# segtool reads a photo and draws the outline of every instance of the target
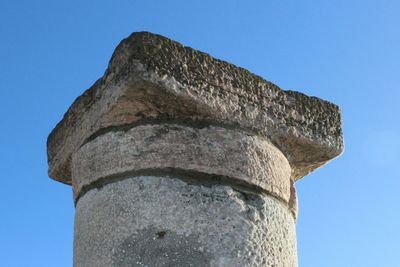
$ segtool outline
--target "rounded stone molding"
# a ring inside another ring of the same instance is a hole
[[[169,173],[178,174],[182,172],[184,177],[196,176],[197,183],[207,183],[223,179],[225,183],[235,186],[252,187],[267,192],[288,204],[291,197],[291,166],[281,151],[264,138],[241,131],[215,126],[195,128],[189,126],[174,124],[151,124],[137,126],[127,130],[115,130],[100,135],[83,145],[72,157],[72,177],[75,200],[80,196],[83,189],[100,180],[102,184],[107,183],[107,179],[119,176],[145,173],[165,175]]]

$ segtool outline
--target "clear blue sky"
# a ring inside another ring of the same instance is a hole
[[[101,76],[116,45],[133,31],[149,31],[167,36],[195,48],[248,69],[286,89],[293,89],[334,102],[342,108],[346,146],[346,154],[297,183],[300,206],[297,229],[299,263],[301,267],[399,267],[400,215],[400,131],[399,106],[400,90],[400,0],[358,0],[284,1],[280,0],[238,1],[201,0],[197,1],[131,1],[40,1],[0,0],[0,123],[1,208],[0,233],[0,266],[72,266],[73,218],[74,210],[71,189],[67,186],[50,180],[47,176],[46,141],[47,135],[63,115],[74,99]]]

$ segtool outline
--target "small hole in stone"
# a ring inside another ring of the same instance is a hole
[[[166,233],[166,231],[159,231],[161,232],[157,232],[158,239],[163,239],[165,237]]]

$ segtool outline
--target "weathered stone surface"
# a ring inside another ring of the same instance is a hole
[[[337,106],[314,97],[308,97],[300,93],[281,90],[275,85],[241,68],[213,58],[206,54],[192,49],[158,35],[144,32],[133,34],[121,42],[111,58],[109,66],[103,77],[98,80],[94,85],[75,101],[62,120],[49,136],[48,143],[49,175],[54,179],[71,184],[71,157],[86,141],[111,129],[133,124],[143,124],[151,122],[168,122],[214,125],[230,128],[234,127],[250,133],[266,137],[284,153],[292,168],[292,179],[296,180],[340,154],[343,148],[340,111]]]
[[[158,124],[137,126],[128,130],[108,132],[85,144],[74,154],[72,162],[72,174],[75,200],[83,188],[100,179],[106,180],[113,176],[128,173],[158,172],[164,174],[170,170],[180,170],[185,177],[194,175],[198,183],[207,183],[199,173],[203,173],[216,176],[215,179],[222,176],[232,180],[236,180],[236,184],[253,185],[258,187],[288,203],[291,196],[290,186],[291,169],[289,164],[282,152],[264,138],[239,131],[213,126],[198,128],[172,124]],[[234,181],[230,181],[229,184],[235,184]]]
[[[216,185],[208,187],[186,183],[178,179],[147,176],[128,178],[106,185],[102,188],[91,190],[80,198],[76,207],[74,249],[74,266],[118,267],[129,266],[210,266],[227,267],[264,266],[297,267],[297,262],[294,218],[285,205],[270,196],[263,194],[252,195],[239,192],[228,186]]]
[[[343,149],[340,111],[336,105],[292,91],[283,91],[275,85],[243,69],[177,43],[159,35],[143,32],[133,34],[122,42],[114,52],[104,76],[76,100],[48,138],[49,175],[55,179],[73,186],[75,206],[74,266],[233,266],[297,266],[295,223],[297,213],[296,180],[340,154]]]

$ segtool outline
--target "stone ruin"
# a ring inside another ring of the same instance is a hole
[[[249,71],[190,48],[164,37],[146,32],[137,32],[123,40],[113,54],[105,74],[75,101],[49,136],[47,145],[48,151],[49,176],[58,181],[71,185],[76,208],[74,234],[74,266],[230,266],[297,266],[296,230],[297,204],[295,182],[342,153],[343,145],[340,110],[337,106],[323,100],[292,91],[285,91]]]

